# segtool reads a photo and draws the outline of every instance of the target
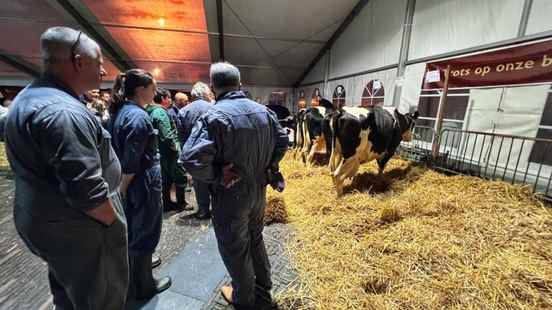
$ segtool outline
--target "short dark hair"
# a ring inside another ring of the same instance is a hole
[[[170,91],[167,90],[163,88],[157,88],[156,94],[155,94],[154,98],[154,102],[160,104],[163,100],[164,98],[171,97]]]

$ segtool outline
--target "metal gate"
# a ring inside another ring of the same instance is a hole
[[[436,156],[432,156],[432,147],[438,137],[432,127],[414,127],[414,137],[413,141],[401,144],[401,154],[412,160],[426,163],[433,168],[446,172],[472,175],[491,180],[500,180],[512,183],[527,184],[533,192],[541,195],[547,200],[552,201],[552,140],[502,134],[446,128],[441,131],[438,152]]]

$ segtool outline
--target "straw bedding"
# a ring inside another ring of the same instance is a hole
[[[285,308],[298,309],[527,309],[552,308],[552,213],[525,188],[463,176],[447,176],[398,158],[391,159],[383,176],[378,176],[375,163],[362,166],[358,176],[345,188],[345,195],[337,199],[327,167],[305,168],[302,163],[287,157],[280,165],[288,183],[284,193],[269,192],[269,198],[284,202],[296,236],[295,241],[289,245],[289,251],[300,277],[300,284],[276,297]]]

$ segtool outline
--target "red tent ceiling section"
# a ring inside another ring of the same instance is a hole
[[[119,45],[137,65],[151,72],[162,82],[170,82],[193,83],[198,80],[206,80],[208,76],[208,65],[210,61],[210,54],[203,0],[175,0],[157,1],[139,0],[109,1],[85,0],[84,2]],[[172,31],[165,31],[162,29],[173,29],[197,31],[205,33],[194,34]],[[161,30],[137,29],[135,27],[145,27],[158,28]]]
[[[68,26],[73,28],[77,28],[62,17],[58,11],[48,5],[45,1],[20,0],[7,2],[0,6],[0,29],[2,29],[2,38],[4,43],[9,42],[9,44],[3,44],[0,48],[5,52],[14,55],[38,66],[41,66],[39,37],[47,28],[55,26]],[[108,75],[104,80],[113,80],[119,71],[110,60],[104,57],[104,62]],[[0,69],[0,75],[5,75],[5,72],[3,65]]]

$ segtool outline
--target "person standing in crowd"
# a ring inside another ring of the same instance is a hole
[[[175,96],[175,101],[171,100],[170,94],[171,93],[167,91],[169,105],[168,105],[167,109],[170,116],[177,125],[177,123],[178,113],[181,108],[188,104],[188,99],[186,95],[180,92],[178,92]],[[182,95],[186,96],[183,99]]]
[[[154,98],[154,103],[149,104],[146,109],[152,119],[153,127],[158,130],[159,149],[161,160],[162,185],[163,207],[165,211],[175,210],[179,212],[184,211],[187,206],[185,198],[185,193],[187,182],[187,178],[185,173],[181,167],[177,164],[178,157],[180,152],[180,144],[176,127],[163,104],[170,100],[170,93],[163,89],[158,89]],[[172,202],[171,197],[171,189],[173,184],[175,184],[176,190],[176,203]]]
[[[183,108],[187,105],[189,104],[189,100],[188,96],[184,93],[180,92],[177,92],[175,95],[175,104],[174,104],[178,110],[182,109]]]
[[[192,98],[192,102],[181,109],[178,116],[181,125],[179,134],[181,143],[183,146],[188,139],[194,126],[199,118],[212,107],[212,105],[209,100],[213,97],[212,93],[208,85],[202,82],[196,82],[193,86],[191,93]],[[210,218],[210,214],[211,196],[209,188],[209,184],[198,179],[193,179],[193,185],[198,206],[198,212],[192,215],[193,216],[201,220]],[[185,215],[182,219],[189,217]]]
[[[167,277],[158,280],[153,278],[152,271],[152,256],[160,239],[162,220],[162,206],[161,193],[162,189],[161,172],[156,132],[154,128],[150,117],[144,108],[152,101],[156,90],[156,82],[151,74],[141,69],[132,69],[118,75],[115,81],[110,106],[111,117],[108,125],[108,129],[112,136],[113,147],[121,162],[123,176],[120,188],[121,194],[125,198],[124,209],[128,224],[128,241],[130,269],[130,278],[129,295],[139,300],[148,299],[170,287],[171,279]]]
[[[177,128],[178,133],[180,134],[181,130],[181,126],[179,117],[178,116],[180,110],[187,105],[188,105],[189,101],[188,97],[185,93],[179,92],[177,92],[174,97],[174,103],[170,106],[168,110],[171,117],[174,121]],[[179,136],[179,140],[182,141],[182,137]]]
[[[262,235],[264,212],[266,204],[266,187],[273,172],[278,171],[278,166],[287,149],[288,139],[286,131],[280,126],[274,113],[263,106],[247,98],[240,88],[240,72],[236,67],[228,63],[211,64],[210,73],[211,86],[217,96],[217,102],[196,123],[182,150],[181,162],[194,179],[209,183],[213,194],[213,223],[220,254],[232,279],[232,285],[222,287],[221,292],[225,299],[239,309],[269,309],[275,307],[270,292],[272,285],[269,262]]]
[[[106,72],[103,68],[102,54],[97,43],[83,33],[66,27],[55,27],[45,30],[40,39],[44,74],[17,95],[6,121],[6,148],[9,161],[15,176],[15,195],[14,218],[17,231],[30,250],[46,262],[50,287],[56,309],[123,309],[127,295],[128,281],[127,230],[118,189],[121,179],[120,164],[110,144],[110,137],[90,111],[78,100],[79,96],[88,90],[97,88]]]
[[[100,99],[107,105],[108,102],[110,102],[111,96],[109,90],[104,90],[100,92]]]

